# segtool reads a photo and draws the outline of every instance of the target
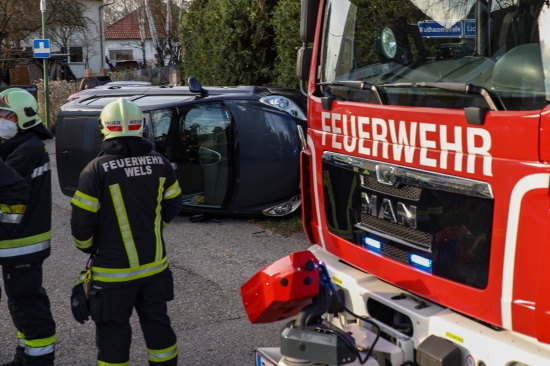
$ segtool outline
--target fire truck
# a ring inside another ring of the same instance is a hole
[[[484,366],[550,366],[550,1],[546,0],[302,0],[300,34],[303,46],[298,53],[297,72],[308,99],[307,145],[301,154],[301,186],[303,227],[310,245],[307,251],[293,253],[260,270],[240,287],[243,304],[251,323],[283,322],[279,345],[259,345],[256,351],[257,365]]]

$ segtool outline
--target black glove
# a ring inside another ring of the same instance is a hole
[[[84,289],[83,283],[79,283],[73,287],[71,297],[71,309],[74,319],[79,323],[83,324],[90,319],[90,313],[89,308]]]

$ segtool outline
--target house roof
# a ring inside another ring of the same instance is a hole
[[[138,9],[131,12],[111,25],[106,27],[104,36],[106,40],[127,39],[134,39],[139,40],[141,39],[139,27],[138,13]],[[155,26],[159,37],[166,37],[165,26],[165,14],[157,14],[154,15]],[[149,23],[145,15],[145,31],[146,39],[151,39]]]

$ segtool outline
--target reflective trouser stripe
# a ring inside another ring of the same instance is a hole
[[[23,213],[15,213],[1,212],[0,210],[0,222],[10,224],[16,224],[20,223],[23,217]]]
[[[177,344],[175,344],[170,347],[164,349],[158,350],[156,350],[148,349],[148,360],[152,362],[159,362],[157,363],[168,361],[178,356]]]
[[[111,363],[100,361],[98,359],[98,365],[101,366],[128,366],[129,364],[129,360],[128,362],[120,363]]]
[[[46,338],[29,340],[25,338],[24,334],[18,331],[18,341],[20,346],[25,348],[25,353],[30,356],[41,356],[49,354],[55,352],[55,343],[56,339],[55,335]]]
[[[18,331],[17,336],[18,334],[18,345],[23,348],[25,347],[25,339],[24,334]]]

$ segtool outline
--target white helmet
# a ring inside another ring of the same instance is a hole
[[[10,88],[0,92],[0,109],[8,110],[15,113],[18,119],[17,123],[20,129],[29,129],[43,122],[38,115],[38,104],[35,97],[24,89],[18,88]]]
[[[138,106],[134,103],[122,97],[104,106],[100,115],[99,121],[101,132],[104,140],[120,137],[142,137],[143,129],[143,114]]]

